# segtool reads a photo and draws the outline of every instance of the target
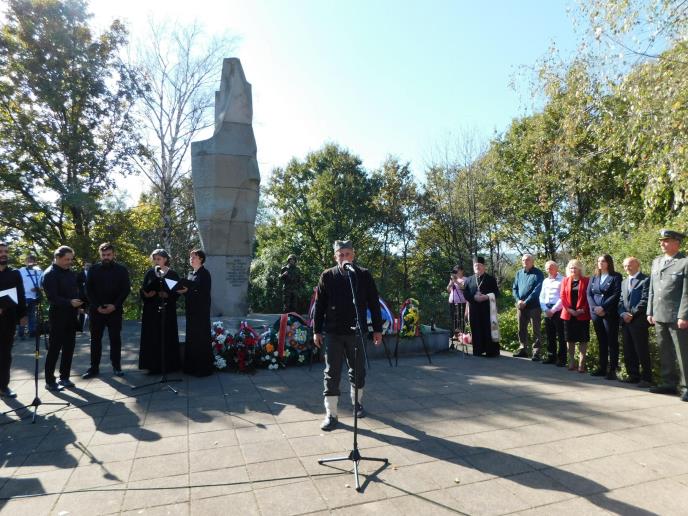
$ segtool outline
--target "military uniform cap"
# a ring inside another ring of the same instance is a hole
[[[660,240],[670,239],[674,239],[680,241],[687,237],[685,234],[675,231],[667,229],[660,229]]]
[[[335,252],[342,249],[354,249],[350,240],[336,240],[333,245],[333,248]]]
[[[290,254],[287,259],[288,261],[293,259],[294,260],[298,259],[296,258],[298,257],[294,254]]]

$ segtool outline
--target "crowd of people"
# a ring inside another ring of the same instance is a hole
[[[624,277],[616,270],[612,256],[606,254],[598,256],[595,271],[590,277],[586,276],[582,263],[575,259],[569,261],[562,276],[556,261],[545,262],[546,275],[534,265],[534,257],[528,253],[521,257],[522,268],[516,273],[512,288],[517,313],[519,346],[512,356],[555,365],[585,374],[591,322],[599,345],[598,366],[590,375],[636,384],[653,392],[665,394],[680,394],[683,401],[688,401],[687,379],[688,367],[688,258],[679,250],[685,235],[676,231],[663,229],[660,233],[659,243],[663,254],[655,259],[649,277],[641,271],[641,263],[636,257],[628,256],[623,261]],[[498,294],[495,279],[485,272],[484,260],[478,258],[474,264],[474,274],[466,279],[460,266],[454,269],[447,287],[453,331],[459,333],[466,332],[464,312],[468,312],[474,355],[499,356],[499,332],[495,332],[496,318],[486,302]],[[655,328],[661,368],[659,383],[654,382],[650,353],[649,335],[651,326]],[[627,376],[619,379],[620,335],[623,346],[623,357]],[[543,317],[548,347],[543,351],[541,330]],[[529,328],[533,331],[531,344]]]
[[[12,398],[17,395],[9,386],[12,357],[11,351],[16,332],[19,338],[40,336],[39,324],[48,326],[47,351],[44,370],[46,390],[57,391],[75,386],[70,379],[77,331],[82,331],[86,322],[90,333],[90,366],[82,376],[85,380],[100,375],[103,336],[107,328],[110,347],[110,361],[114,376],[122,376],[121,355],[121,335],[125,301],[131,292],[130,272],[116,260],[116,250],[112,243],[102,243],[98,249],[100,261],[77,273],[72,270],[75,254],[72,248],[61,245],[54,253],[52,263],[44,272],[37,266],[35,256],[27,256],[25,267],[15,270],[9,267],[9,249],[7,244],[0,242],[0,396]],[[156,249],[150,255],[152,266],[145,274],[139,292],[143,304],[139,360],[139,367],[154,375],[183,369],[186,374],[205,376],[213,373],[210,321],[211,276],[204,266],[206,255],[200,248],[190,252],[189,261],[192,270],[184,280],[170,266],[170,255],[165,249]],[[182,356],[180,349],[176,304],[181,295],[185,297],[186,325],[186,339]],[[47,307],[47,321],[43,321],[40,302],[44,295]],[[59,358],[59,379],[55,372]]]

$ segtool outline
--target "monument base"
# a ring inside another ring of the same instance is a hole
[[[211,274],[212,278],[211,299],[211,318],[241,318],[248,312],[247,290],[251,256],[207,256],[205,266]]]

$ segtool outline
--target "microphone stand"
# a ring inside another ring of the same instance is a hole
[[[36,423],[37,413],[38,407],[42,405],[62,406],[65,407],[71,404],[68,402],[42,402],[38,394],[39,365],[41,333],[43,334],[46,347],[47,348],[48,336],[43,323],[41,305],[42,297],[39,293],[35,307],[36,325],[35,335],[34,366],[34,377],[35,395],[33,400],[30,404],[18,407],[2,413],[4,415],[33,407],[32,425]]]
[[[161,353],[161,371],[162,375],[160,380],[137,386],[133,386],[132,390],[160,384],[160,390],[167,389],[178,395],[178,391],[168,384],[171,382],[181,382],[182,378],[167,378],[165,347],[166,349],[165,331],[167,299],[159,296],[159,294],[165,290],[164,278],[165,274],[156,266],[155,272],[159,282],[158,296],[159,298],[158,311],[160,314],[160,331]]]
[[[388,464],[388,458],[363,457],[359,452],[357,443],[358,427],[357,423],[358,419],[357,413],[358,399],[358,381],[355,382],[354,389],[354,404],[353,411],[354,417],[353,440],[353,448],[347,456],[342,456],[329,458],[319,459],[318,463],[322,465],[329,462],[352,461],[354,466],[354,474],[356,490],[358,493],[362,491],[359,479],[358,466],[361,460],[380,462]],[[348,271],[347,275],[352,295],[352,299],[356,316],[356,334],[360,343],[354,342],[354,364],[353,368],[354,372],[353,377],[357,381],[358,355],[358,348],[361,344],[365,350],[365,343],[360,323],[355,291],[352,280],[352,271]]]

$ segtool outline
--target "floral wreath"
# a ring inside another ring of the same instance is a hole
[[[254,370],[257,360],[261,353],[258,345],[259,337],[255,331],[246,321],[242,321],[238,332],[234,335],[228,332],[222,321],[217,321],[212,324],[211,334],[215,368],[219,370],[227,370],[236,369],[240,372],[250,372]]]
[[[401,305],[399,319],[400,323],[399,334],[402,337],[414,337],[419,335],[420,331],[420,320],[419,303],[416,299],[410,298]]]

